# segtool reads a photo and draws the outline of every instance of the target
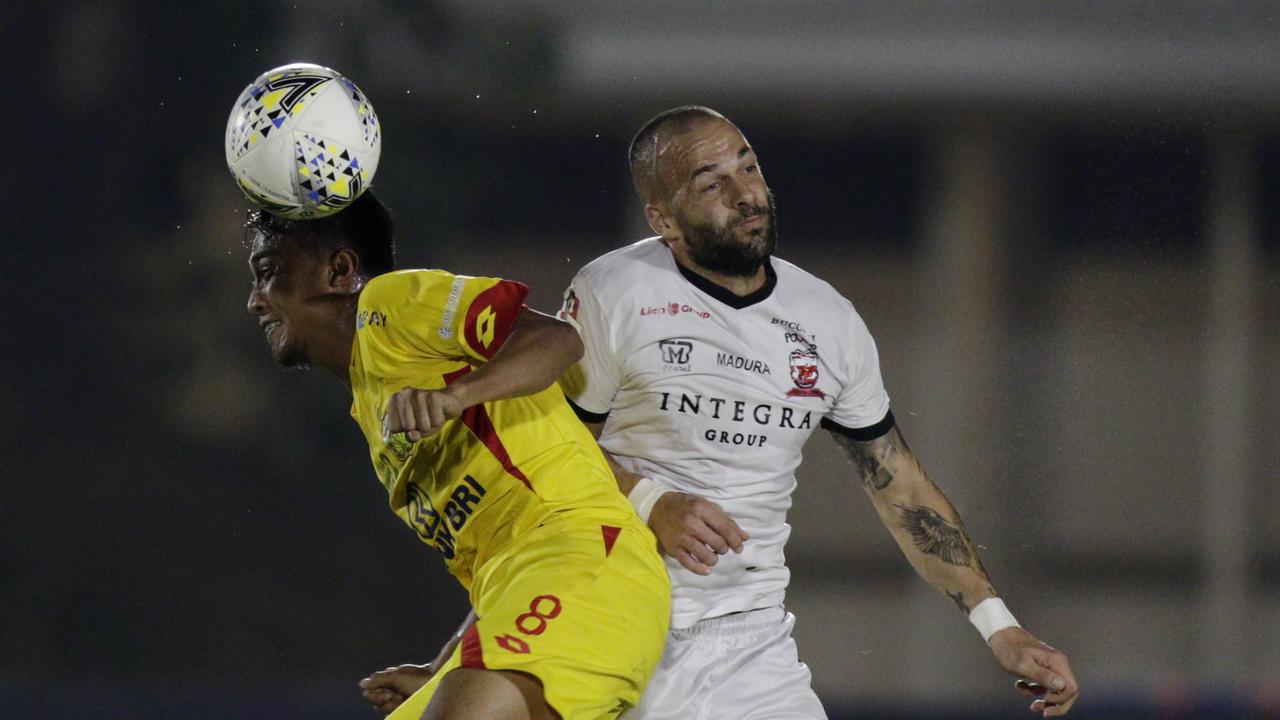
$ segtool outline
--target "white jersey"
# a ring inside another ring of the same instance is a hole
[[[783,550],[791,528],[786,522],[803,444],[818,425],[868,441],[885,433],[892,423],[873,338],[850,303],[825,282],[782,260],[770,260],[764,287],[742,298],[677,265],[669,249],[655,237],[604,255],[581,269],[566,292],[561,317],[578,327],[587,351],[565,383],[567,394],[585,420],[606,421],[599,442],[624,467],[677,490],[696,494],[718,503],[750,535],[742,553],[722,555],[709,576],[698,576],[666,557],[673,588],[672,628],[688,627],[705,618],[781,604],[789,578]]]

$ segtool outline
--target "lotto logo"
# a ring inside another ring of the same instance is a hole
[[[529,645],[524,641],[519,638],[509,635],[495,636],[495,639],[499,646],[506,650],[519,654],[527,654],[530,650]]]
[[[492,343],[495,333],[496,313],[493,311],[492,306],[487,306],[481,311],[476,320],[476,335],[486,350]]]

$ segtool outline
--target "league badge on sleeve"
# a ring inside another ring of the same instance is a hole
[[[573,289],[569,288],[565,293],[562,307],[559,313],[560,319],[568,321],[577,321],[580,307],[580,300]]]

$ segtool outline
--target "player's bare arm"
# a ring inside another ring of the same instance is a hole
[[[583,355],[583,345],[576,331],[569,325],[553,317],[525,308],[516,319],[510,335],[489,361],[440,390],[406,388],[394,394],[388,402],[384,433],[407,432],[410,440],[415,441],[437,432],[444,423],[459,416],[466,408],[489,401],[532,394],[548,387],[571,365]]]
[[[414,693],[429,681],[434,674],[432,663],[422,665],[408,664],[391,667],[372,673],[358,683],[363,697],[373,709],[383,714],[390,714]]]
[[[844,449],[880,518],[919,575],[927,582],[949,597],[965,615],[981,602],[997,595],[987,572],[953,505],[924,472],[896,425],[879,438],[863,442],[833,431],[832,435]],[[1078,686],[1065,655],[1045,644],[1020,627],[1008,627],[990,636],[989,644],[1000,667],[1019,678],[1016,688],[1025,696],[1034,697],[1031,710],[1050,718],[1066,714],[1078,696]]]
[[[373,673],[359,682],[363,697],[376,710],[384,714],[391,713],[432,678],[449,658],[460,643],[465,632],[476,622],[477,616],[473,609],[431,662],[423,665],[407,664],[390,667]]]
[[[702,575],[709,575],[718,557],[730,551],[740,553],[749,535],[717,504],[693,494],[674,491],[663,492],[654,504],[648,518],[648,524],[658,538],[661,551],[674,558],[690,571]],[[622,493],[629,496],[643,477],[620,466],[607,450],[601,448]],[[599,438],[604,423],[584,423],[595,437]]]

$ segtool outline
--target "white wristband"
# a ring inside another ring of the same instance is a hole
[[[627,496],[641,520],[647,524],[653,507],[661,496],[671,491],[648,477],[641,477]]]
[[[985,641],[989,641],[990,637],[999,631],[1011,627],[1021,627],[1000,598],[996,597],[991,597],[977,604],[969,614],[969,620],[979,632]]]

